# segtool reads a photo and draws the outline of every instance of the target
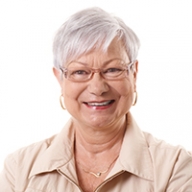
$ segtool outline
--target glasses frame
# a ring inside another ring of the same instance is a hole
[[[102,73],[103,69],[106,69],[104,68],[100,68],[96,69],[88,67],[85,67],[91,71],[91,72],[88,79],[82,80],[80,81],[76,80],[78,81],[70,79],[67,75],[68,69],[64,67],[60,67],[60,69],[65,78],[71,81],[76,82],[85,82],[90,80],[91,79],[92,79],[94,73],[99,73],[102,77],[103,78],[107,80],[117,80],[112,78],[106,78],[105,75],[104,77]],[[133,62],[123,64],[125,65],[125,69],[124,67],[122,74],[123,73],[126,71],[128,72],[127,75],[128,76],[131,69],[135,63],[135,61],[131,61]],[[121,79],[120,77],[118,80]],[[124,78],[123,76],[122,78]]]

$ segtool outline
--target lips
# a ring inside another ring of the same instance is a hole
[[[97,102],[96,101],[90,102],[84,102],[86,105],[91,106],[100,107],[109,105],[113,103],[115,101],[113,100],[107,100],[109,101]]]

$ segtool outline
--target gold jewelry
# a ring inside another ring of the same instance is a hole
[[[60,104],[63,110],[65,110],[66,109],[64,104],[64,100],[63,102],[64,99],[62,93],[60,96],[60,100],[59,98],[60,102]],[[62,99],[62,98],[63,98],[63,99]]]
[[[135,106],[137,102],[138,98],[138,94],[136,90],[134,93],[134,101],[132,105],[133,106]]]
[[[82,165],[80,164],[82,163],[77,162],[80,166],[84,172],[88,173],[96,177],[97,178],[99,178],[102,174],[107,173],[112,165],[118,157],[120,155],[118,155],[107,168],[107,169],[103,171],[99,171],[95,173],[96,172],[85,170],[87,169],[84,169]]]
[[[82,168],[84,172],[91,174],[96,177],[98,178],[99,177],[103,174],[107,172],[109,169],[108,167],[105,171],[100,171],[96,173],[95,173],[91,171],[86,171],[86,170]]]

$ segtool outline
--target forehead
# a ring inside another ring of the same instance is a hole
[[[94,49],[88,53],[81,56],[69,63],[69,64],[76,63],[80,63],[93,67],[100,67],[109,63],[113,61],[121,61],[125,63],[127,63],[129,62],[129,58],[125,49],[121,41],[120,41],[115,38],[111,43],[105,52],[102,48],[95,50]]]

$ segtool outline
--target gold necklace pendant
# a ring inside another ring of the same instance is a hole
[[[94,176],[99,177],[100,177],[102,173],[99,172]]]
[[[91,174],[96,177],[99,178],[102,174],[106,173],[109,169],[108,167],[108,169],[102,172],[99,172],[95,173],[90,171],[89,173],[87,170],[87,173]],[[84,171],[85,171],[85,170],[84,169]]]
[[[81,164],[80,162],[77,162],[80,166],[84,172],[88,173],[96,177],[97,178],[99,178],[102,174],[107,173],[114,162],[115,162],[119,155],[118,155],[107,168],[106,170],[97,172],[96,173],[91,171],[86,170]]]

